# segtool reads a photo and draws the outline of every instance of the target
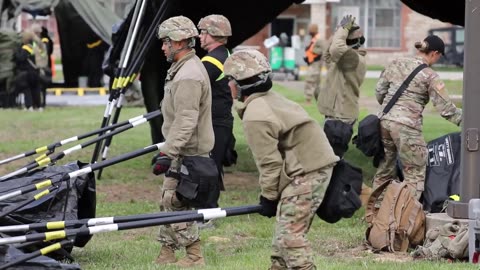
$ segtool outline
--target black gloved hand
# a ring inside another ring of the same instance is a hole
[[[351,30],[354,24],[355,19],[356,18],[351,15],[345,15],[340,22],[340,26],[345,29],[349,31]]]
[[[260,196],[260,204],[262,207],[262,208],[259,213],[260,215],[265,216],[270,218],[274,216],[276,216],[277,207],[278,203],[278,200],[276,201],[269,200],[262,196]]]
[[[153,173],[156,175],[158,175],[166,173],[169,169],[171,165],[172,159],[170,158],[165,154],[161,152],[160,152],[152,159],[153,167]]]
[[[351,28],[350,27],[349,34],[350,34],[359,29],[360,29],[360,26],[354,23]]]

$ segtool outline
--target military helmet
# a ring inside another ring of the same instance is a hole
[[[209,15],[201,19],[198,24],[198,29],[202,30],[206,30],[211,36],[228,37],[232,35],[232,33],[231,26],[229,21],[225,16],[221,15],[213,14],[215,15]]]
[[[24,44],[28,44],[35,40],[36,35],[31,31],[30,31],[26,30],[28,31],[23,31],[21,34],[22,43]]]
[[[198,36],[198,31],[193,22],[189,18],[182,16],[175,16],[177,17],[172,17],[162,22],[158,28],[157,37],[160,39],[169,38],[174,41],[179,41]]]
[[[240,50],[235,52],[229,57],[227,59],[224,64],[224,73],[227,77],[231,77],[237,81],[243,80],[263,73],[268,73],[272,71],[267,59],[262,53],[256,50],[252,49],[248,49],[244,50]]]

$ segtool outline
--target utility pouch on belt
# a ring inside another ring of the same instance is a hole
[[[199,208],[211,208],[216,206],[216,199],[212,196],[219,187],[218,178],[218,171],[214,160],[209,157],[195,156],[187,156],[183,158],[181,169],[179,173],[179,182],[176,189],[177,197],[182,200],[186,200],[192,207]]]

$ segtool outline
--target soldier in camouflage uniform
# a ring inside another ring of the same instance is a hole
[[[172,170],[177,172],[181,164],[182,157],[189,156],[203,156],[208,157],[214,143],[214,137],[212,125],[211,106],[211,91],[209,78],[204,66],[200,60],[194,53],[195,39],[198,35],[198,31],[191,20],[182,16],[177,16],[166,20],[159,26],[157,37],[163,41],[162,49],[168,61],[172,63],[165,79],[164,98],[161,104],[161,109],[164,119],[162,131],[166,139],[165,144],[161,149],[155,160],[154,173],[158,175],[165,173],[162,190],[161,209],[165,211],[182,211],[192,209],[185,201],[178,200],[175,190],[179,181],[169,174]],[[176,261],[174,250],[185,247],[187,256],[176,263],[179,266],[186,267],[204,265],[197,225],[194,221],[161,226],[159,238],[162,247],[156,262],[160,264],[175,263]]]
[[[273,240],[273,251],[271,257],[271,269],[315,269],[312,250],[306,236],[310,227],[316,211],[320,204],[330,180],[334,166],[339,159],[334,153],[322,129],[315,120],[311,118],[301,106],[270,90],[273,84],[270,77],[271,69],[265,56],[256,50],[241,50],[232,54],[226,61],[224,67],[225,74],[230,80],[229,84],[233,98],[237,98],[240,102],[235,102],[235,107],[242,121],[246,139],[255,159],[259,174],[259,181],[261,188],[260,204],[262,205],[261,215],[269,217],[276,216],[275,230]]]
[[[462,116],[462,110],[457,108],[450,99],[444,83],[433,69],[427,67],[417,74],[389,112],[381,118],[381,134],[385,152],[385,158],[380,163],[374,178],[374,188],[389,179],[397,178],[396,169],[396,161],[398,156],[403,167],[404,178],[408,183],[414,196],[419,199],[424,189],[427,155],[426,143],[422,133],[423,110],[430,99],[442,117],[456,125],[460,125]],[[400,58],[392,61],[382,73],[376,87],[376,98],[383,109],[406,78],[415,68],[424,63],[430,66],[438,61],[440,57],[444,54],[445,46],[442,40],[437,36],[427,36],[423,42],[417,42],[415,46],[419,52],[418,57]]]

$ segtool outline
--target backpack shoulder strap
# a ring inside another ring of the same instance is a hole
[[[366,206],[365,215],[365,219],[368,224],[372,223],[374,216],[375,212],[375,204],[379,197],[382,193],[392,181],[393,180],[388,180],[376,188],[371,194],[369,198]]]
[[[401,95],[405,90],[411,81],[420,71],[428,66],[427,64],[423,63],[413,70],[409,76],[407,77],[399,88],[395,93],[383,110],[383,115],[387,114],[389,111],[393,106]]]

